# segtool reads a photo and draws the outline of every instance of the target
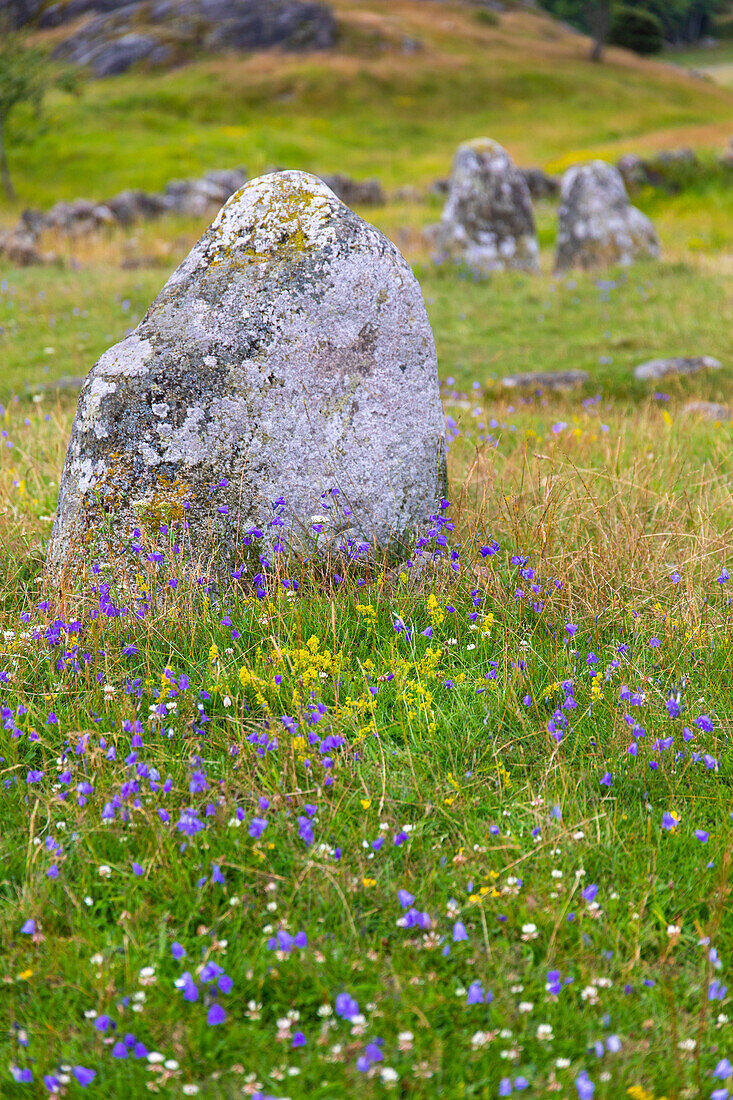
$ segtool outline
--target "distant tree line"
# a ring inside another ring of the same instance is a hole
[[[593,57],[599,60],[605,41],[636,48],[641,52],[652,53],[665,42],[676,45],[693,44],[715,31],[715,16],[731,11],[733,0],[538,0],[543,8],[593,37],[594,41]]]

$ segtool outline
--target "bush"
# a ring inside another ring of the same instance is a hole
[[[647,11],[623,6],[615,10],[609,34],[609,43],[629,49],[641,55],[649,55],[661,52],[664,42],[662,25],[657,16]]]
[[[474,13],[475,20],[487,26],[495,27],[500,24],[499,16],[493,11],[487,8],[482,8]]]

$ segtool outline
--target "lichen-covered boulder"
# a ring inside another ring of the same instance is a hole
[[[525,179],[502,146],[490,139],[480,138],[461,145],[456,154],[448,187],[448,197],[440,223],[428,231],[440,259],[447,258],[462,262],[483,273],[512,268],[533,271],[539,268],[539,252],[530,193]]]
[[[310,554],[316,549],[374,549],[405,542],[431,515],[445,479],[444,427],[433,338],[417,280],[396,247],[338,200],[320,179],[298,172],[281,172],[252,180],[232,197],[161,291],[135,330],[101,357],[87,377],[79,401],[65,463],[49,553],[51,569],[63,571],[83,559],[124,557],[130,545],[154,542],[160,529],[177,524],[182,555],[203,566],[246,563],[253,552],[248,531],[261,530],[255,546]]]
[[[615,167],[599,160],[567,170],[562,179],[555,269],[559,271],[575,268],[587,269],[630,264],[641,255],[658,256],[660,251],[658,237],[650,220],[630,203],[621,174]]]

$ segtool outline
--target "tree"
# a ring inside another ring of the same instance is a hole
[[[590,0],[586,5],[588,22],[593,40],[590,57],[594,61],[601,61],[603,50],[606,43],[611,23],[611,13],[612,5],[611,0]]]
[[[610,43],[633,51],[641,55],[652,55],[662,51],[664,44],[662,25],[659,19],[651,12],[638,7],[622,5],[615,9],[608,39]]]
[[[58,82],[58,78],[48,72],[45,58],[39,50],[28,45],[23,33],[0,27],[0,178],[6,196],[11,199],[15,198],[15,191],[10,175],[7,157],[7,123],[12,112],[22,104],[27,104],[37,112],[40,110],[46,90],[53,83]]]
[[[593,38],[592,57],[599,61],[610,30],[614,9],[623,2],[624,6],[655,15],[661,22],[665,41],[676,44],[693,43],[714,30],[715,15],[730,11],[733,6],[733,0],[539,0],[540,5],[558,18],[568,22]]]

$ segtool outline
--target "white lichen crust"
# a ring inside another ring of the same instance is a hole
[[[232,197],[164,287],[135,331],[100,357],[83,386],[68,449],[49,552],[51,567],[65,567],[86,546],[89,553],[122,550],[135,527],[156,528],[161,521],[184,521],[193,554],[237,560],[243,534],[251,525],[268,529],[276,511],[282,520],[271,536],[294,548],[312,547],[312,516],[325,517],[319,541],[362,542],[377,548],[404,541],[430,516],[445,476],[444,419],[439,395],[435,346],[419,287],[401,253],[379,232],[343,205],[319,179],[299,172],[281,172],[251,181]]]

